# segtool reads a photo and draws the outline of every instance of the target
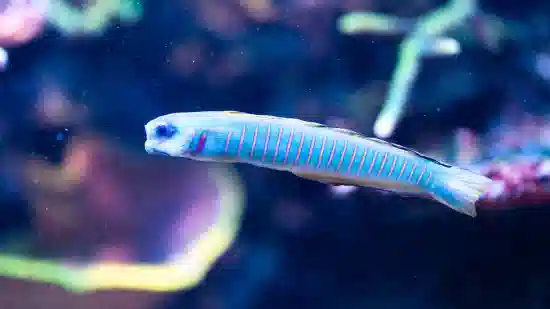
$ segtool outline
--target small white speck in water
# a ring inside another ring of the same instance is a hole
[[[4,70],[7,67],[8,63],[8,54],[6,50],[1,47],[0,48],[0,70]]]

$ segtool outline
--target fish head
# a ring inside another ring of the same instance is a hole
[[[194,112],[192,113],[177,113],[161,116],[150,121],[145,126],[146,137],[145,150],[151,154],[157,154],[176,157],[184,157],[202,161],[209,161],[218,160],[222,156],[225,149],[225,143],[228,132],[231,130],[231,126],[227,122],[227,115],[216,112]]]
[[[157,154],[178,157],[187,157],[192,151],[193,142],[197,133],[196,123],[183,115],[170,114],[156,118],[148,122],[145,126],[146,141],[145,142],[145,150],[151,154]]]

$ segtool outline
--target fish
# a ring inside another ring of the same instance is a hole
[[[406,196],[410,194],[429,197],[449,207],[454,210],[472,217],[476,216],[476,203],[491,185],[492,179],[463,168],[444,163],[406,147],[380,139],[365,136],[352,130],[332,127],[319,123],[290,118],[252,114],[235,111],[205,111],[195,112],[172,113],[158,117],[146,123],[145,128],[146,139],[144,147],[147,153],[186,158],[201,161],[250,164],[255,166],[292,173],[299,177],[328,184],[367,187],[400,193]]]

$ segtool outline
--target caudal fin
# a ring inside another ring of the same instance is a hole
[[[431,193],[434,199],[442,203],[455,210],[473,217],[476,217],[476,202],[488,189],[492,182],[490,178],[475,173],[458,167],[450,167],[443,170],[434,181],[434,186]]]

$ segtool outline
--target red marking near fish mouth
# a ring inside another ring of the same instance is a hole
[[[201,153],[204,149],[206,141],[207,136],[206,132],[202,132],[199,138],[198,144],[195,150],[195,153]]]

